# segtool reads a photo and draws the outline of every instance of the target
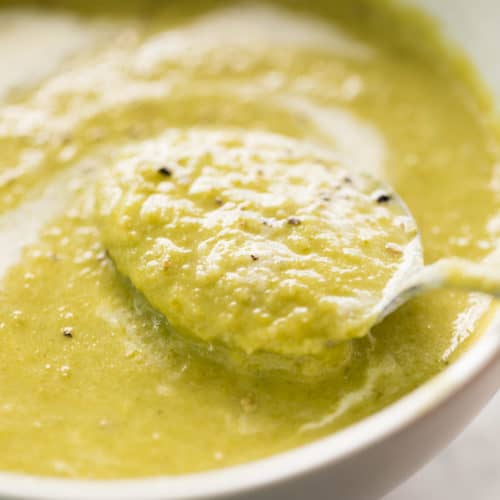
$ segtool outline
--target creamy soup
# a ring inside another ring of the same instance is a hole
[[[48,2],[1,2],[0,21],[0,337],[0,470],[61,477],[112,478],[180,474],[224,467],[271,455],[331,434],[389,405],[438,373],[484,330],[495,309],[489,297],[438,290],[411,301],[363,337],[344,344],[322,367],[322,377],[285,376],[279,371],[247,370],[178,335],[180,330],[195,331],[204,320],[218,333],[241,332],[238,348],[256,350],[260,340],[258,327],[278,320],[286,305],[286,322],[277,322],[275,350],[287,354],[296,348],[278,341],[296,328],[300,340],[318,338],[329,326],[322,315],[310,314],[312,303],[329,310],[322,283],[331,275],[311,255],[324,245],[324,231],[307,232],[303,218],[274,205],[286,177],[302,197],[304,185],[283,165],[310,162],[308,147],[355,178],[365,172],[389,182],[408,204],[422,233],[426,263],[451,255],[479,261],[493,253],[500,230],[500,160],[498,136],[486,97],[468,65],[443,43],[421,15],[369,0],[242,2],[205,1],[163,2],[84,2],[60,0]],[[283,281],[266,286],[272,296],[269,309],[256,318],[243,285],[257,278],[266,258],[257,245],[280,219],[278,238],[286,238],[295,260],[283,268]],[[251,209],[239,183],[255,175],[254,195],[268,196],[270,228],[260,220],[257,230],[251,215],[237,215],[238,240],[234,247],[225,245],[217,226],[190,219],[195,199],[221,218]],[[112,198],[118,183],[138,204],[102,218],[102,209]],[[165,217],[182,217],[184,225],[136,251]],[[215,167],[217,173],[178,180],[178,165]],[[357,278],[366,285],[373,273],[367,263],[346,251],[341,258],[368,274]],[[216,184],[231,178],[231,211]],[[204,267],[195,269],[184,253],[199,248]],[[128,161],[139,175],[130,183],[121,166]],[[220,282],[232,265],[238,269],[237,279]],[[171,323],[152,307],[165,308],[172,312]],[[323,204],[333,195],[319,185]],[[200,295],[205,308],[195,311],[193,304]],[[175,294],[168,277],[176,272]],[[394,244],[392,260],[401,258]]]
[[[96,221],[103,244],[118,268],[158,311],[165,315],[173,330],[214,358],[239,371],[277,371],[294,379],[320,378],[345,366],[353,353],[351,339],[365,336],[377,321],[382,300],[396,287],[399,277],[415,258],[411,249],[419,244],[414,220],[388,186],[370,176],[341,167],[342,158],[300,142],[270,133],[220,130],[212,131],[195,129],[188,131],[172,130],[152,140],[125,149],[112,168],[106,170],[97,188]],[[158,157],[165,166],[158,167]]]

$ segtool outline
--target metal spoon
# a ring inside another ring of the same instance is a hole
[[[180,338],[225,365],[232,364],[239,369],[269,369],[322,375],[326,369],[337,369],[351,360],[352,340],[367,335],[372,327],[409,299],[430,288],[449,287],[500,294],[500,274],[496,280],[491,268],[452,258],[424,267],[421,238],[409,209],[387,184],[363,173],[345,169],[339,156],[302,142],[274,135],[232,130],[198,130],[169,130],[157,140],[128,148],[110,171],[105,172],[97,190],[97,220],[103,242],[120,272],[124,273],[155,309],[164,315]],[[155,168],[159,157],[177,168],[173,176]],[[178,160],[185,158],[189,151],[189,162]]]
[[[429,290],[443,288],[488,294],[495,297],[500,297],[500,269],[498,256],[493,252],[483,263],[476,263],[466,259],[454,257],[441,259],[430,265],[424,266],[423,259],[423,250],[420,233],[405,249],[405,258],[402,265],[386,288],[383,298],[379,305],[379,313],[375,324],[379,323],[398,308],[415,297]],[[408,206],[396,195],[395,200],[403,207],[409,216],[413,218]]]

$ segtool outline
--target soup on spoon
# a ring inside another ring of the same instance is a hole
[[[366,335],[375,324],[419,290],[451,282],[459,263],[440,263],[422,274],[422,253],[417,226],[405,205],[386,184],[367,175],[346,169],[340,156],[303,142],[264,132],[190,129],[169,131],[159,137],[125,149],[113,167],[106,172],[97,190],[98,222],[104,244],[118,268],[160,313],[164,314],[175,331],[200,350],[242,368],[295,370],[313,376],[336,370],[349,361],[351,350],[350,340]],[[479,279],[464,284],[481,290]],[[468,278],[474,279],[477,269],[473,269]]]

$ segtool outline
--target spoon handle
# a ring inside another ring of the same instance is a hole
[[[443,288],[483,293],[500,298],[500,268],[490,263],[478,264],[465,259],[455,258],[446,258],[438,261],[431,265],[425,267],[418,273],[414,279],[408,281],[388,302],[384,304],[378,318],[379,322],[406,302],[428,290]]]
[[[483,293],[496,297],[500,297],[500,269],[490,264],[484,264],[474,263],[465,259],[455,258],[447,258],[438,261],[431,265],[425,267],[416,279],[413,285],[417,287],[421,290],[439,288],[445,288]]]

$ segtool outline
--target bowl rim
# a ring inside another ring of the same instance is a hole
[[[500,313],[497,313],[486,330],[454,363],[407,395],[380,411],[338,432],[297,448],[266,458],[239,465],[203,472],[183,475],[109,480],[85,480],[43,477],[11,473],[0,473],[0,498],[35,500],[82,500],[92,498],[103,500],[175,500],[221,498],[263,488],[337,464],[407,428],[452,397],[492,365],[500,361]]]

